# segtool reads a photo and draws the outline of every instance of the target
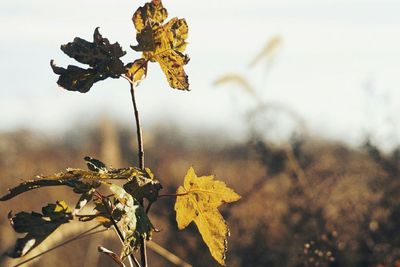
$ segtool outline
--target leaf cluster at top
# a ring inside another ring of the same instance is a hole
[[[60,67],[55,64],[52,59],[51,66],[54,72],[59,75],[58,85],[68,90],[84,93],[88,92],[96,82],[110,78],[119,78],[123,76],[136,86],[146,77],[148,62],[158,62],[167,79],[170,87],[182,90],[188,90],[189,86],[188,77],[183,68],[189,61],[189,57],[183,54],[187,45],[186,40],[188,36],[188,27],[185,19],[174,18],[162,25],[168,14],[160,1],[152,1],[137,9],[133,16],[132,20],[137,32],[136,38],[138,42],[136,46],[131,46],[133,50],[142,52],[142,57],[130,63],[124,64],[120,58],[126,54],[118,42],[111,44],[108,39],[103,37],[99,32],[98,27],[94,30],[93,43],[77,37],[71,42],[61,46],[61,50],[66,54],[80,63],[88,65],[88,68],[82,68],[74,65],[70,65],[66,68]]]

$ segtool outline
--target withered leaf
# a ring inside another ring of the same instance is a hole
[[[131,179],[128,183],[124,184],[123,188],[131,195],[137,200],[142,201],[144,197],[151,203],[156,201],[158,197],[159,190],[161,190],[162,186],[158,180],[154,178],[154,176],[150,170],[150,169],[146,168],[147,176],[136,176]]]
[[[149,179],[152,179],[147,171],[143,171],[138,168],[134,167],[115,169],[108,169],[103,162],[101,166],[100,161],[87,157],[92,160],[90,164],[100,164],[98,167],[103,171],[95,170],[87,170],[68,168],[66,171],[46,176],[38,176],[38,179],[30,180],[23,182],[15,187],[8,190],[9,192],[3,196],[0,197],[0,201],[5,201],[30,190],[51,186],[67,186],[72,187],[75,193],[82,194],[87,192],[93,188],[96,188],[100,186],[100,181],[110,179],[118,179],[130,181],[137,177],[141,177]],[[81,180],[87,180],[85,182]]]
[[[106,172],[107,170],[107,166],[101,161],[97,159],[92,158],[92,157],[87,156],[83,159],[88,163],[86,163],[89,170],[97,172]]]
[[[150,28],[154,28],[160,26],[164,21],[167,18],[168,14],[167,10],[162,5],[161,1],[152,1],[148,3],[146,3],[143,7],[139,7],[134,14],[132,18],[134,25],[138,32],[141,32],[146,26],[150,26]]]
[[[14,215],[10,212],[8,216],[11,225],[17,233],[26,233],[26,235],[22,238],[17,239],[14,249],[8,254],[10,257],[17,258],[25,255],[42,242],[61,225],[69,222],[73,218],[71,210],[63,200],[54,204],[49,204],[42,208],[42,214],[34,212],[29,213],[25,212],[21,212]]]
[[[140,237],[144,238],[145,240],[149,240],[151,238],[151,234],[154,228],[149,219],[146,213],[143,208],[135,198],[121,187],[114,184],[111,184],[110,188],[118,202],[115,207],[122,212],[121,217],[118,223],[122,226],[121,229],[125,236],[123,253],[125,257],[134,251],[133,250],[139,247],[140,243]]]
[[[51,62],[51,66],[54,72],[60,76],[57,82],[61,87],[71,91],[78,91],[82,93],[88,92],[94,83],[109,78],[118,78],[125,73],[125,68],[123,62],[119,59],[127,53],[122,49],[118,43],[111,44],[107,38],[103,38],[96,27],[94,34],[93,42],[89,42],[83,39],[77,37],[71,42],[61,46],[61,50],[66,54],[81,63],[89,65],[90,68],[85,69],[70,64],[66,69],[55,65],[53,59]]]
[[[153,1],[138,9],[135,13],[132,19],[137,32],[137,37],[138,45],[130,47],[136,51],[142,51],[144,60],[158,62],[168,81],[169,85],[173,88],[184,90],[188,90],[189,86],[188,77],[185,72],[183,67],[189,62],[189,57],[183,53],[187,45],[186,40],[188,36],[188,27],[185,19],[172,18],[169,22],[162,24],[167,16],[166,10],[164,13],[161,1]]]
[[[135,87],[146,77],[147,73],[147,63],[148,61],[143,58],[141,58],[136,60],[132,63],[127,64],[126,69],[127,67],[127,72],[126,74],[129,79],[134,83]]]

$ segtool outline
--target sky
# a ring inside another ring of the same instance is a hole
[[[189,25],[188,52],[191,60],[185,68],[189,76],[191,92],[186,92],[170,89],[158,65],[151,64],[146,78],[137,89],[137,97],[144,127],[155,123],[174,124],[187,131],[209,130],[240,137],[247,135],[248,115],[255,107],[255,102],[241,87],[232,83],[216,86],[212,83],[224,74],[238,74],[246,78],[264,102],[280,107],[276,112],[260,115],[257,126],[268,135],[274,133],[284,139],[295,123],[281,110],[289,110],[304,121],[308,130],[316,135],[357,145],[369,134],[385,148],[400,143],[400,69],[400,2],[383,0],[331,0],[255,0],[181,1],[163,0],[164,6],[168,9],[170,17],[185,17]],[[61,67],[75,62],[60,51],[60,45],[71,41],[77,36],[91,41],[94,29],[99,26],[101,34],[112,42],[118,41],[127,52],[123,62],[133,61],[141,55],[128,48],[136,42],[131,17],[137,7],[143,5],[145,1],[98,1],[2,0],[0,4],[0,82],[0,131],[7,131],[21,127],[56,133],[77,125],[94,122],[100,116],[106,115],[123,124],[134,124],[128,84],[124,79],[100,81],[86,94],[65,91],[56,85],[57,76],[52,73],[49,63],[51,58]],[[273,36],[279,36],[282,42],[271,65],[265,60],[250,69],[249,64]]]

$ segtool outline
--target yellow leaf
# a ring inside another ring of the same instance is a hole
[[[145,58],[141,58],[134,61],[134,62],[127,65],[127,72],[126,74],[129,79],[137,86],[139,83],[141,81],[146,77],[147,73],[147,60],[143,59]]]
[[[207,176],[197,177],[193,168],[190,168],[187,173],[184,179],[184,185],[179,187],[177,191],[178,196],[175,204],[176,218],[179,229],[183,229],[189,225],[192,221],[196,224],[203,239],[209,249],[211,254],[221,265],[225,265],[225,257],[227,238],[229,231],[224,219],[218,210],[218,207],[225,203],[229,203],[239,200],[240,196],[231,189],[227,187],[225,183],[214,179],[214,176]]]
[[[162,6],[161,1],[153,1],[138,9],[133,16],[133,20],[135,27],[138,31],[137,36],[138,45],[132,47],[134,50],[143,52],[143,58],[149,61],[158,62],[167,78],[169,85],[173,88],[184,90],[188,90],[189,86],[188,77],[185,72],[183,66],[189,62],[189,57],[183,53],[187,45],[186,40],[188,36],[188,25],[184,19],[173,18],[165,24],[162,24],[168,14]]]
[[[168,14],[167,10],[165,9],[160,1],[153,0],[152,2],[148,3],[146,3],[143,7],[139,7],[134,14],[132,18],[135,27],[138,32],[142,31],[149,24],[152,28],[157,26],[161,24],[167,18]]]

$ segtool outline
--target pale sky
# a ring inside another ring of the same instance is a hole
[[[246,132],[245,113],[254,107],[251,99],[238,87],[234,85],[216,87],[211,84],[220,76],[229,73],[237,73],[246,77],[265,101],[284,105],[304,119],[310,131],[326,137],[358,144],[368,131],[385,146],[400,143],[400,1],[368,0],[327,1],[319,0],[309,1],[255,0],[181,1],[163,0],[164,6],[168,9],[170,17],[185,17],[189,25],[189,45],[187,51],[191,59],[186,68],[192,92],[183,92],[170,89],[157,64],[151,64],[147,78],[137,90],[138,100],[145,126],[158,121],[175,122],[182,128],[216,130],[224,128],[234,135],[243,136]],[[122,1],[86,0],[53,1],[1,0],[0,6],[1,47],[0,52],[0,130],[9,130],[18,127],[24,127],[49,131],[61,131],[76,122],[82,123],[94,121],[99,114],[107,114],[120,122],[132,124],[132,113],[129,95],[129,86],[125,80],[109,80],[95,84],[90,93],[82,94],[61,90],[56,84],[57,77],[48,65],[51,58],[60,66],[75,63],[59,50],[59,45],[72,41],[75,35],[91,41],[94,28],[100,25],[100,32],[112,42],[118,41],[129,54],[123,58],[124,62],[132,61],[140,55],[130,50],[129,45],[136,43],[131,17],[136,8],[146,1]],[[277,34],[284,40],[272,67],[266,72],[265,61],[251,69],[247,68],[254,56],[262,50],[268,40]]]

